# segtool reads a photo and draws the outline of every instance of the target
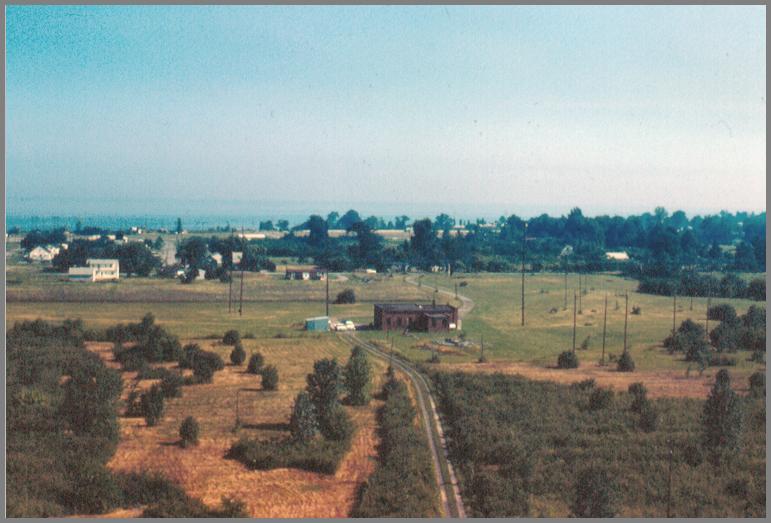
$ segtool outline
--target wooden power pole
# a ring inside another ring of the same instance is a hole
[[[672,338],[674,338],[676,330],[676,294],[673,294],[673,312],[672,333]]]
[[[602,347],[601,366],[605,366],[604,355],[605,357],[606,339],[606,335],[607,313],[607,305],[608,301],[606,292],[604,303],[604,311],[603,330]]]
[[[525,221],[522,243],[522,255],[521,278],[521,326],[525,326],[525,267],[526,245],[526,241],[527,229],[528,225]]]
[[[576,347],[576,315],[577,297],[575,291],[574,294],[574,308],[573,321],[572,344],[572,349],[573,353],[575,353]]]
[[[624,328],[624,332],[623,351],[626,352],[627,350],[627,337],[628,315],[628,292],[626,292],[625,295],[625,315]]]
[[[243,305],[244,276],[244,269],[245,243],[245,238],[244,229],[242,225],[242,250],[241,259],[239,260],[240,270],[240,291],[239,308],[238,312],[240,317],[242,315]]]
[[[567,310],[568,288],[568,270],[567,263],[565,263],[564,280],[564,301],[563,310]]]
[[[325,275],[326,284],[326,288],[325,309],[325,314],[328,318],[329,316],[329,281],[330,277],[329,270],[327,267],[326,272],[326,277]]]

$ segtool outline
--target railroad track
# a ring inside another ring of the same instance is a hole
[[[444,517],[465,518],[466,514],[456,476],[448,455],[447,447],[443,429],[429,385],[424,376],[410,365],[398,359],[391,358],[387,353],[372,343],[363,340],[353,333],[340,333],[340,338],[352,346],[357,345],[362,347],[373,355],[390,361],[394,368],[404,372],[413,383],[420,414],[423,419],[433,463],[436,480],[439,487]]]

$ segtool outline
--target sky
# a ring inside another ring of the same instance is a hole
[[[191,207],[205,213],[282,208],[391,210],[398,214],[425,209],[466,209],[469,214],[563,214],[578,205],[586,215],[638,213],[659,206],[693,213],[765,210],[765,6],[652,6],[642,7],[408,6],[356,7],[310,6],[7,6],[6,16],[6,191],[9,213],[158,213]]]

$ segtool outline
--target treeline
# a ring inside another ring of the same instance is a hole
[[[482,220],[464,224],[464,234],[454,234],[455,219],[443,214],[433,220],[425,219],[412,222],[412,238],[397,245],[386,241],[376,233],[374,220],[354,220],[358,215],[351,212],[336,220],[313,215],[300,227],[309,231],[305,238],[290,234],[282,238],[261,241],[270,256],[292,256],[313,261],[333,270],[346,270],[366,266],[381,269],[408,265],[426,269],[434,266],[449,267],[454,271],[483,271],[504,272],[520,268],[525,238],[526,262],[529,270],[551,270],[592,271],[624,268],[629,274],[637,276],[660,276],[676,274],[685,267],[702,270],[765,271],[765,214],[729,213],[688,219],[681,210],[669,215],[662,207],[651,213],[627,217],[613,216],[585,217],[577,207],[566,216],[552,217],[545,214],[526,220],[514,215],[487,224]],[[633,259],[628,263],[608,260],[605,255],[606,250],[626,250]],[[327,231],[334,226],[340,228],[341,223],[350,234],[341,238],[330,238]],[[736,245],[733,255],[725,252],[720,245]]]
[[[159,269],[161,265],[161,260],[153,251],[151,247],[155,244],[149,240],[145,242],[134,242],[117,244],[113,241],[105,238],[93,241],[77,239],[69,243],[67,248],[62,248],[52,261],[52,266],[54,270],[66,273],[71,266],[85,266],[88,258],[99,258],[118,259],[121,273],[129,275],[148,276],[155,270]]]
[[[416,424],[416,413],[405,384],[394,377],[392,370],[389,366],[390,375],[381,392],[386,403],[378,411],[380,443],[378,451],[378,466],[362,487],[355,507],[350,516],[367,518],[382,517],[431,517],[436,515],[436,499],[437,487],[425,434]]]
[[[766,301],[766,282],[764,278],[754,278],[748,282],[736,275],[731,273],[724,275],[721,279],[709,274],[701,274],[691,271],[684,271],[677,275],[669,277],[642,277],[638,286],[638,292],[658,295],[671,296],[675,295],[689,297],[711,297],[733,299],[748,299],[758,301]]]
[[[7,381],[7,445],[6,449],[7,513],[10,517],[58,517],[76,514],[100,514],[119,508],[146,506],[143,516],[210,517],[244,517],[245,513],[243,503],[225,498],[221,507],[212,509],[186,495],[180,488],[161,476],[144,474],[114,474],[105,465],[115,452],[119,437],[117,410],[122,384],[119,373],[106,367],[98,356],[85,348],[84,340],[94,335],[94,331],[85,331],[81,320],[67,320],[59,325],[38,320],[17,323],[6,333]]]

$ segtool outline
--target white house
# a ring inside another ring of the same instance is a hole
[[[629,261],[629,256],[625,251],[621,251],[613,252],[615,251],[610,251],[605,253],[607,259],[617,261]]]
[[[45,247],[37,246],[28,252],[27,258],[31,261],[35,261],[39,262],[50,261],[60,252],[60,247],[54,247],[49,245]]]
[[[219,253],[215,253],[211,255],[211,258],[214,260],[218,267],[222,265],[223,259],[222,255]]]
[[[232,264],[235,265],[239,264],[241,261],[243,256],[243,252],[237,251],[233,251],[231,255]]]
[[[71,267],[68,272],[70,281],[107,281],[119,279],[119,261],[116,259],[87,259],[87,267]]]

